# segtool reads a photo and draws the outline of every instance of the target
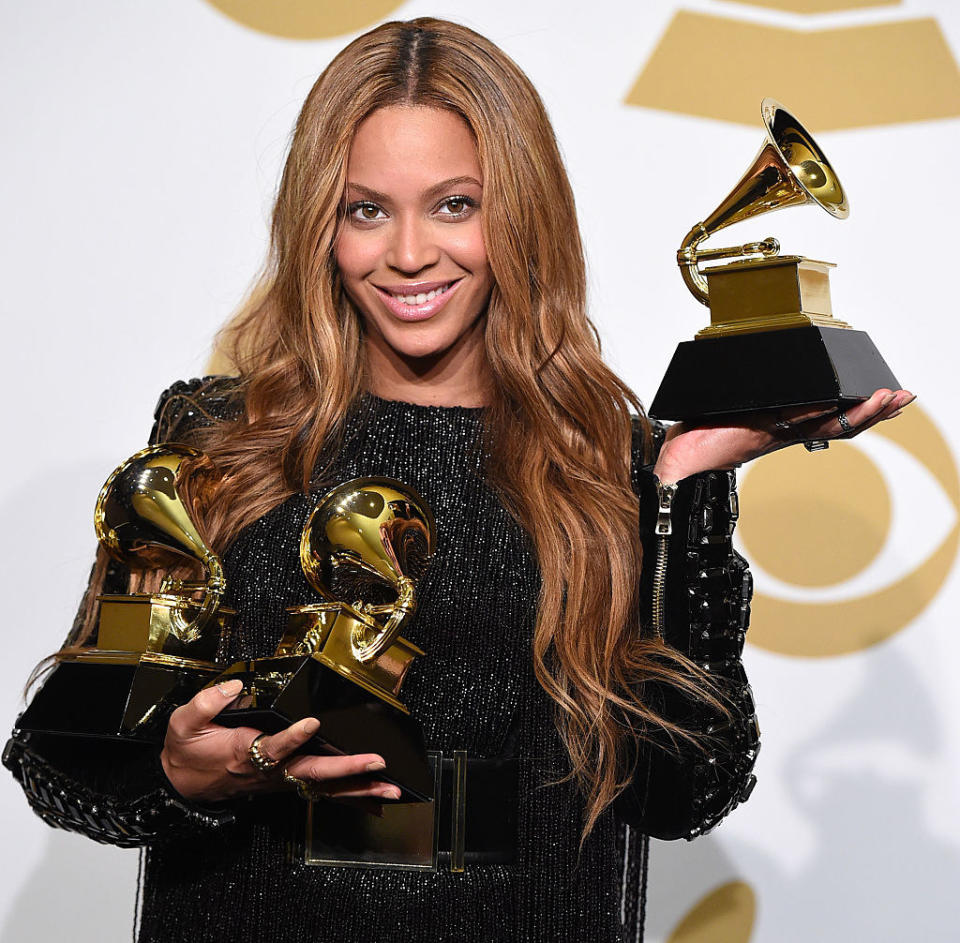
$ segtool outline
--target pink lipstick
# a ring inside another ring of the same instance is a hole
[[[452,280],[389,285],[390,286],[374,286],[386,306],[394,316],[401,320],[411,322],[425,320],[435,315],[447,302],[457,289],[463,278]],[[409,304],[401,298],[416,298],[424,295],[424,302]],[[432,292],[437,292],[432,299],[427,297]]]

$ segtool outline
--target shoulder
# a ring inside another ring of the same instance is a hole
[[[149,441],[153,444],[178,440],[188,437],[193,433],[216,423],[234,421],[243,414],[243,385],[240,378],[229,376],[207,376],[188,380],[178,380],[160,394],[154,413],[154,422]]]

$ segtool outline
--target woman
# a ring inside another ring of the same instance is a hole
[[[457,872],[446,854],[435,872],[310,865],[301,847],[306,807],[290,780],[324,793],[311,814],[320,824],[377,804],[397,797],[395,787],[376,779],[380,756],[308,757],[293,754],[317,727],[309,718],[274,736],[220,727],[212,720],[237,693],[229,683],[203,692],[172,714],[162,753],[119,758],[107,746],[71,745],[15,732],[4,758],[45,820],[119,845],[147,844],[141,941],[207,939],[216,934],[239,940],[635,940],[642,934],[646,836],[692,837],[711,827],[749,792],[757,743],[750,695],[739,659],[749,609],[750,577],[730,541],[737,514],[733,467],[791,442],[847,436],[835,412],[797,411],[735,425],[664,430],[647,422],[633,393],[603,364],[585,308],[584,268],[570,189],[542,103],[526,78],[502,52],[472,31],[441,20],[385,24],[352,42],[316,81],[298,120],[275,207],[269,262],[244,311],[225,334],[240,376],[176,384],[160,398],[152,440],[196,444],[207,455],[184,475],[212,546],[223,555],[230,604],[239,612],[229,658],[271,655],[285,626],[285,608],[317,599],[297,564],[299,533],[319,494],[331,484],[361,475],[386,475],[414,485],[436,512],[439,538],[407,636],[426,650],[405,684],[404,696],[433,750],[466,752],[468,776],[487,785],[467,793],[465,869]],[[124,589],[133,575],[100,559],[71,644],[93,631],[96,591]],[[911,395],[883,390],[845,414],[854,433],[897,413]]]

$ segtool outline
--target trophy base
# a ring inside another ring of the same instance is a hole
[[[673,420],[691,420],[750,411],[813,404],[834,404],[841,410],[864,400],[879,388],[899,389],[899,383],[866,332],[832,327],[813,326],[689,341],[679,344],[649,410],[652,417]]]
[[[273,734],[306,717],[316,717],[321,723],[318,733],[297,752],[308,754],[335,754],[376,753],[383,757],[387,768],[376,774],[377,778],[397,786],[401,791],[400,802],[430,801],[433,797],[433,777],[419,723],[406,712],[377,696],[314,657],[294,656],[276,656],[234,665],[216,679],[216,683],[237,679],[244,681],[244,689],[233,704],[215,718],[216,723],[230,727],[248,726]]]
[[[100,738],[119,738],[151,743],[163,743],[169,711],[187,701],[221,670],[217,667],[154,662],[141,657],[139,661],[121,663],[120,657],[131,653],[95,652],[79,654],[75,659],[59,661],[36,693],[16,724],[23,731],[51,734]],[[98,655],[119,657],[113,660],[98,660]]]

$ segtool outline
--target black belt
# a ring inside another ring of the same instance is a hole
[[[307,865],[386,868],[435,871],[442,866],[458,873],[468,865],[512,863],[516,859],[519,782],[519,762],[518,758],[470,759],[463,753],[443,754],[433,751],[429,755],[435,779],[435,801],[420,803],[383,803],[382,819],[344,804],[320,800],[309,804],[304,861]]]

